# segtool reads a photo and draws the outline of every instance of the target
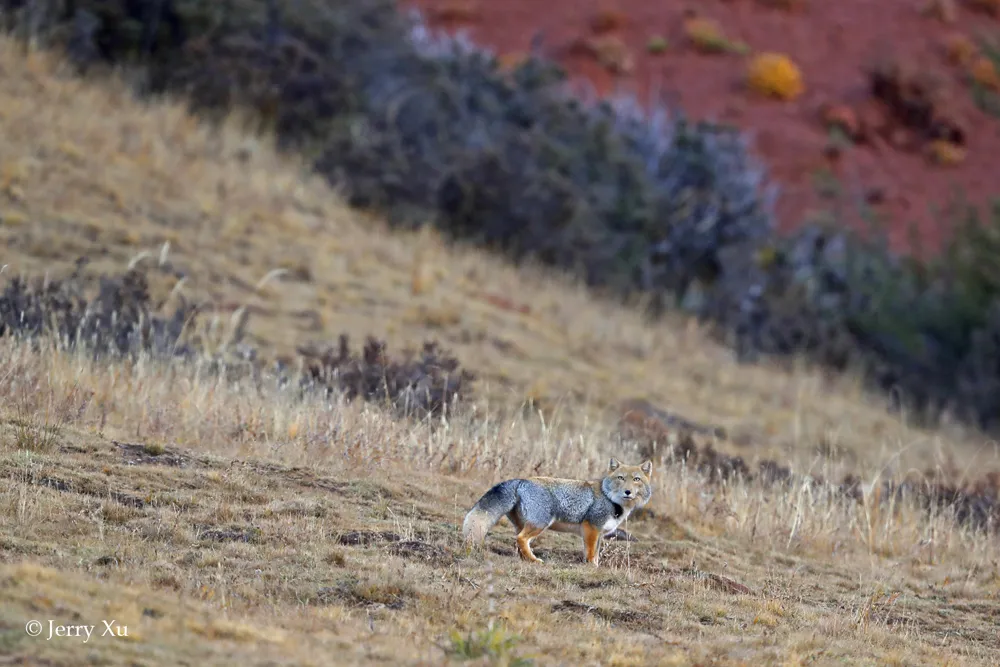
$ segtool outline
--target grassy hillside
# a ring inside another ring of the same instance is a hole
[[[6,651],[71,666],[84,654],[107,664],[300,664],[436,664],[491,643],[480,635],[488,626],[519,637],[510,655],[536,658],[540,664],[834,664],[995,664],[1000,657],[994,636],[1000,586],[994,539],[956,528],[945,515],[930,518],[904,503],[883,514],[876,505],[845,504],[821,488],[793,488],[780,493],[742,484],[714,493],[697,476],[672,468],[658,469],[652,516],[628,525],[639,541],[605,544],[600,570],[583,564],[578,541],[564,535],[544,536],[538,550],[547,563],[533,567],[514,558],[511,528],[502,526],[489,536],[485,554],[464,551],[457,531],[462,512],[496,475],[514,475],[541,464],[568,475],[595,474],[608,448],[597,432],[583,431],[575,441],[555,440],[522,423],[485,429],[480,423],[455,423],[446,431],[402,425],[369,408],[294,402],[277,391],[254,392],[152,367],[102,367],[63,354],[2,345],[4,422],[0,435],[0,510],[5,528],[0,536],[0,643]],[[22,629],[29,619],[98,624],[104,619],[127,626],[131,639],[32,639]]]
[[[384,336],[393,347],[415,346],[427,338],[439,339],[479,376],[480,393],[496,408],[519,405],[530,398],[546,410],[548,421],[570,428],[606,415],[623,400],[639,396],[693,420],[720,425],[751,440],[756,454],[812,461],[822,441],[870,469],[894,461],[895,469],[934,467],[952,456],[964,465],[995,460],[996,452],[973,434],[917,431],[886,412],[883,398],[865,395],[851,379],[829,379],[809,371],[731,365],[729,351],[705,340],[695,323],[677,318],[653,327],[625,308],[593,299],[586,291],[541,271],[517,270],[482,252],[447,247],[434,234],[389,234],[380,221],[360,218],[294,159],[277,157],[265,139],[249,136],[235,119],[219,131],[197,123],[177,104],[139,105],[131,102],[122,85],[86,83],[59,73],[58,63],[43,53],[22,56],[13,42],[0,42],[0,207],[0,233],[7,275],[68,274],[79,255],[90,258],[89,274],[120,270],[141,252],[158,255],[166,242],[172,263],[186,276],[182,290],[193,298],[209,299],[222,318],[246,303],[250,310],[249,338],[273,356],[291,356],[300,344],[332,342],[339,333]],[[157,292],[163,297],[177,285],[177,277],[165,276]],[[287,271],[256,290],[257,283],[277,268]]]
[[[144,107],[131,101],[121,85],[64,77],[56,60],[0,41],[0,237],[6,274],[68,273],[78,255],[92,258],[87,272],[117,271],[145,252],[156,256],[168,242],[170,263],[185,275],[184,293],[211,301],[222,318],[249,303],[251,341],[269,355],[291,357],[299,345],[373,333],[400,347],[438,337],[479,377],[480,411],[441,426],[403,423],[370,406],[298,399],[273,387],[260,390],[146,362],[99,365],[65,352],[0,341],[0,652],[61,664],[222,664],[439,663],[488,650],[545,664],[995,664],[1000,658],[994,635],[1000,607],[996,540],[956,524],[947,511],[926,512],[906,498],[883,506],[876,495],[850,502],[821,484],[710,486],[688,468],[658,465],[651,513],[627,527],[640,541],[607,544],[600,570],[584,568],[575,539],[558,535],[541,538],[542,567],[524,565],[513,556],[509,526],[492,532],[485,554],[465,552],[457,536],[460,517],[487,485],[501,478],[532,472],[595,476],[609,455],[639,456],[608,437],[617,404],[633,396],[740,435],[742,456],[777,457],[802,469],[852,471],[867,480],[935,466],[972,477],[995,467],[996,450],[971,433],[914,430],[853,384],[798,368],[740,367],[684,320],[656,326],[540,271],[516,270],[478,252],[448,246],[432,235],[390,235],[377,220],[359,219],[294,159],[277,156],[265,139],[250,137],[234,118],[221,130],[207,129],[168,101]],[[23,630],[29,619],[127,625],[131,640],[32,639]],[[177,288],[178,277],[165,274],[155,290],[163,297]],[[545,420],[518,409],[530,397]]]

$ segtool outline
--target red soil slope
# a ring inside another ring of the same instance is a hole
[[[772,179],[782,187],[777,211],[781,227],[788,230],[811,216],[832,214],[835,206],[820,196],[818,182],[837,183],[846,198],[837,216],[846,224],[864,226],[857,212],[862,201],[890,224],[892,242],[900,250],[909,246],[909,224],[916,224],[922,246],[934,246],[946,231],[941,215],[931,214],[930,207],[943,207],[958,189],[973,203],[984,204],[1000,191],[1000,119],[979,109],[973,100],[972,77],[1000,92],[1000,74],[976,47],[980,35],[1000,35],[1000,0],[687,0],[403,0],[421,10],[433,27],[467,31],[475,41],[512,60],[529,51],[533,36],[541,34],[542,52],[564,64],[574,76],[589,79],[601,95],[623,88],[647,100],[658,90],[692,117],[725,121],[752,132],[754,151],[765,160]],[[747,71],[753,55],[763,52],[785,53],[800,70],[804,92],[790,100],[772,99],[747,88]],[[750,52],[705,53],[697,48],[689,33],[693,18],[714,22],[731,44],[745,43]],[[893,69],[899,76],[888,86],[910,97],[892,108],[872,95],[872,66]],[[930,107],[937,125],[913,127],[892,112],[901,108],[914,123]],[[838,122],[856,137],[854,142],[833,141],[829,124]],[[650,43],[660,37],[667,41],[660,53]]]

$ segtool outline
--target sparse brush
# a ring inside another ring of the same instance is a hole
[[[750,48],[744,42],[734,41],[727,37],[719,24],[711,19],[700,17],[692,17],[685,20],[684,29],[686,35],[697,50],[706,53],[729,53],[746,54]]]
[[[474,631],[465,634],[453,629],[449,638],[451,643],[445,650],[453,657],[462,660],[474,660],[484,658],[488,658],[491,664],[507,667],[525,667],[534,664],[532,660],[516,656],[514,652],[520,640],[518,636],[510,634],[502,624]]]
[[[9,335],[24,337],[50,336],[66,347],[82,346],[97,354],[134,354],[148,352],[159,355],[185,354],[188,350],[180,344],[180,337],[187,319],[194,310],[183,303],[169,316],[154,314],[146,276],[138,261],[133,260],[129,269],[120,276],[100,276],[97,294],[87,299],[83,271],[87,260],[81,259],[72,275],[62,279],[28,281],[20,277],[11,278],[0,297],[0,336]]]
[[[646,49],[650,54],[657,55],[664,53],[669,49],[669,43],[667,39],[661,36],[656,36],[649,39],[646,45]]]
[[[299,349],[307,362],[306,373],[303,379],[305,386],[317,386],[341,392],[348,401],[358,397],[366,400],[389,405],[401,414],[418,418],[439,417],[450,414],[461,401],[468,397],[475,375],[461,367],[458,361],[432,342],[425,343],[419,356],[408,351],[396,360],[387,355],[385,343],[372,337],[367,339],[360,356],[351,354],[347,335],[341,335],[337,348],[322,350],[307,348]]]

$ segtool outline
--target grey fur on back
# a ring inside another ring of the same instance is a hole
[[[613,503],[604,494],[596,497],[588,490],[577,487],[557,487],[550,489],[528,480],[524,480],[515,488],[519,501],[515,507],[524,522],[539,526],[548,526],[552,521],[578,524],[586,520],[597,526],[602,525],[607,519],[621,514],[622,509]]]
[[[467,540],[474,530],[477,540],[482,539],[487,531],[506,514],[516,523],[547,527],[554,522],[577,524],[587,521],[596,527],[602,527],[609,519],[621,517],[625,509],[609,500],[606,483],[602,483],[601,494],[595,495],[590,488],[578,486],[557,486],[550,489],[529,479],[512,479],[497,484],[488,490],[468,513],[463,524],[463,534]]]

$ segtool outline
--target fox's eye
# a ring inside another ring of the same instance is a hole
[[[635,482],[639,482],[641,481],[639,477],[635,477],[634,480]]]
[[[625,479],[626,478],[622,475],[619,475],[618,478],[620,481],[624,481]]]

